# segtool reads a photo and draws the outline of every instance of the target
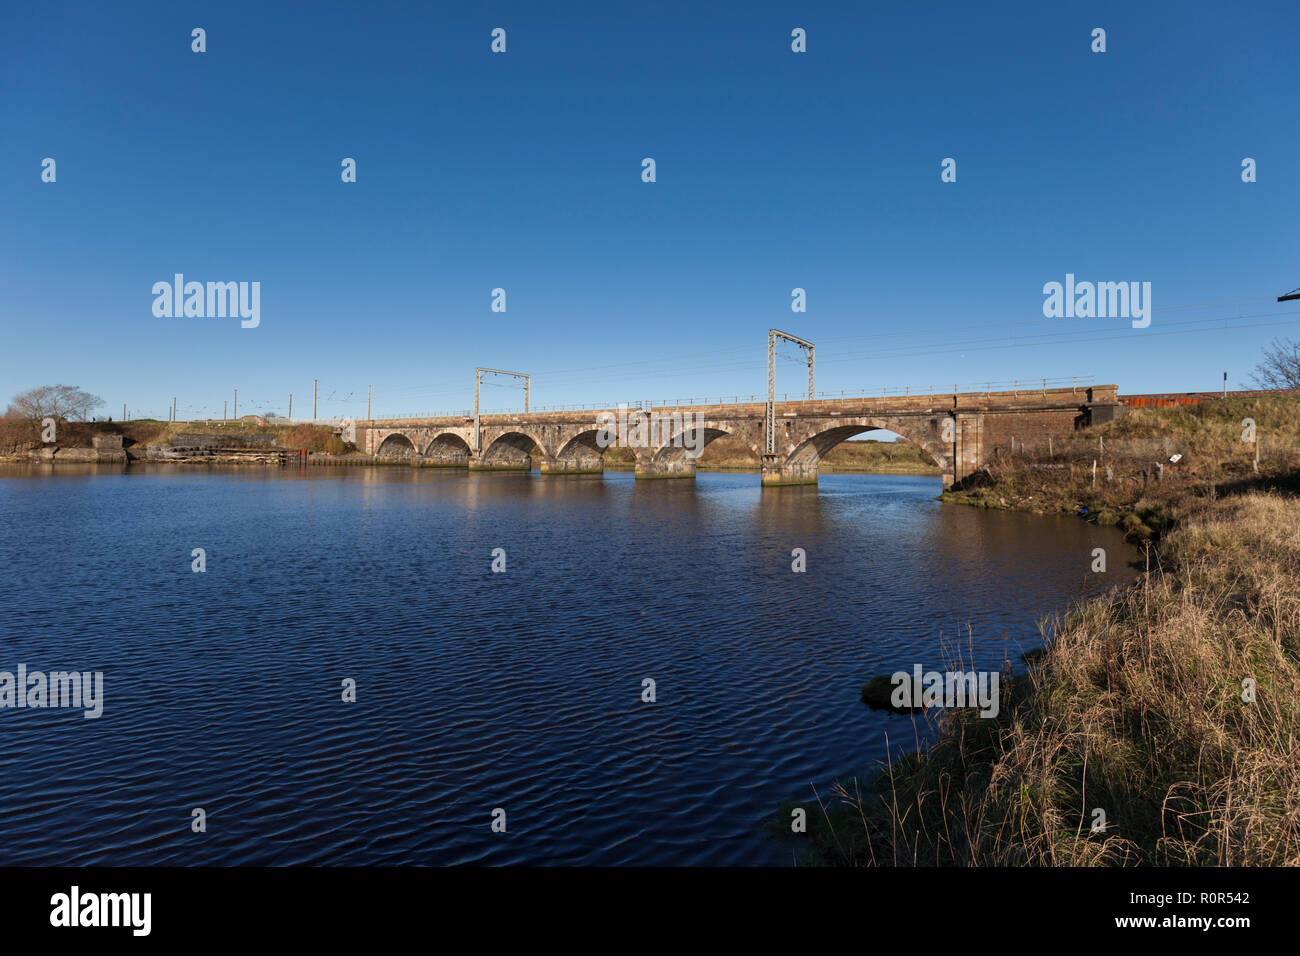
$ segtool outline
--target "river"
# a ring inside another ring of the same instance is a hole
[[[615,471],[594,479],[393,468],[311,469],[11,466],[0,470],[0,670],[103,672],[103,715],[89,720],[77,709],[0,708],[0,864],[176,864],[789,864],[791,848],[764,838],[761,822],[786,798],[805,798],[885,757],[884,735],[914,744],[913,719],[867,709],[858,697],[867,678],[918,664],[942,670],[958,644],[975,667],[994,669],[1040,643],[1036,620],[1131,577],[1132,552],[1116,532],[1080,522],[940,504],[937,477],[826,474],[818,487],[762,490],[755,474],[701,474],[693,481],[641,481]],[[1108,573],[1091,573],[1094,547],[1107,549]],[[806,572],[791,571],[795,548],[806,551]],[[493,549],[504,549],[504,572],[492,572]],[[505,833],[492,830],[495,809],[504,810]],[[194,832],[195,808],[202,808],[207,831]],[[347,680],[355,681],[355,703],[342,700]]]

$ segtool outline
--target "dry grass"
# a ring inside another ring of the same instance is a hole
[[[1085,514],[1101,524],[1120,525],[1133,541],[1155,538],[1173,526],[1180,515],[1197,511],[1205,501],[1250,489],[1291,488],[1300,483],[1300,398],[1292,396],[1223,399],[1196,406],[1131,409],[1118,421],[1020,448],[1015,455],[1003,454],[988,463],[987,470],[960,489],[945,493],[945,499],[982,507],[1007,508],[1045,513]],[[1255,444],[1243,441],[1243,420],[1253,420],[1259,442],[1257,469]],[[1173,455],[1182,456],[1176,464],[1168,461]]]
[[[278,442],[282,447],[305,450],[314,453],[323,453],[337,455],[343,454],[349,449],[340,437],[334,434],[332,429],[326,426],[304,424],[290,428],[278,437]],[[264,427],[263,431],[270,430]]]
[[[259,425],[254,422],[172,422],[149,420],[133,420],[125,422],[104,422],[88,423],[61,421],[57,427],[57,444],[64,448],[91,447],[95,435],[120,435],[127,449],[156,444],[170,444],[179,435],[195,433],[218,436],[222,445],[232,447],[263,447],[270,440],[277,447],[338,455],[355,451],[355,446],[345,442],[328,426],[304,424],[294,426],[278,425]],[[19,419],[0,419],[0,454],[23,454],[41,446],[39,423]]]
[[[32,420],[12,416],[0,418],[0,455],[24,453],[40,443],[40,424]]]
[[[895,865],[1300,865],[1300,501],[1271,494],[1253,493],[1207,504],[1166,538],[1160,567],[1119,598],[1083,605],[1058,628],[1044,656],[1012,684],[1001,717],[985,720],[957,710],[943,715],[934,747],[896,763],[868,787],[856,781],[840,785],[814,832],[812,860],[825,863]],[[1256,682],[1256,702],[1242,702],[1242,680]],[[1103,809],[1110,826],[1093,833],[1093,811]]]

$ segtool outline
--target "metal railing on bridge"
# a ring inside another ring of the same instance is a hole
[[[945,385],[901,386],[883,386],[879,389],[849,389],[820,391],[816,393],[816,401],[849,401],[880,397],[910,397],[926,395],[983,394],[1002,392],[1029,393],[1064,388],[1083,389],[1095,383],[1092,375],[1073,375],[1047,378],[951,383]],[[554,405],[531,405],[526,413],[614,410],[621,405],[640,409],[659,408],[764,404],[767,398],[762,394],[740,395],[732,394],[714,397],[699,397]],[[436,418],[473,418],[473,408],[429,412],[374,415],[372,421]],[[522,408],[480,409],[480,415],[525,414]],[[802,392],[790,399],[790,393],[783,393],[780,402],[800,402],[808,400]]]

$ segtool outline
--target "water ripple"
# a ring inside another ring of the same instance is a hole
[[[0,478],[0,509],[10,518],[0,535],[0,669],[103,670],[105,715],[92,721],[71,710],[0,710],[0,864],[175,864],[789,864],[789,849],[764,839],[759,822],[783,800],[868,768],[885,756],[884,735],[912,744],[913,722],[862,707],[858,687],[877,672],[943,665],[957,645],[977,667],[994,669],[1039,642],[1035,619],[1098,591],[1104,582],[1087,572],[1093,546],[1112,548],[1110,581],[1124,577],[1118,536],[1077,522],[939,506],[934,478],[825,475],[819,488],[762,492],[754,475],[701,475],[696,482],[640,482],[613,472],[600,482],[408,471],[135,471]],[[207,549],[207,573],[190,573],[192,548]],[[790,573],[792,548],[807,550],[808,572]],[[490,572],[491,550],[506,548],[508,572]],[[357,702],[342,702],[343,679],[356,680]],[[191,830],[193,809],[207,812],[207,832]],[[490,828],[496,807],[508,814],[504,835]],[[641,702],[644,678],[655,680],[656,702]]]

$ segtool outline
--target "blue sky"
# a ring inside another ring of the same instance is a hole
[[[819,388],[851,391],[1079,375],[1135,392],[1243,384],[1271,338],[1300,335],[1300,304],[1273,301],[1300,283],[1300,74],[1295,3],[1230,4],[473,4],[308,4],[271,12],[264,3],[51,4],[8,4],[0,15],[0,402],[35,384],[74,383],[105,398],[105,412],[164,415],[175,394],[183,417],[217,415],[237,387],[241,412],[309,412],[313,378],[320,380],[320,415],[364,415],[368,384],[377,416],[469,407],[476,364],[532,372],[534,405],[762,393],[767,328],[780,327],[817,343]],[[1123,319],[1045,319],[1042,286],[1070,273],[1085,281],[1151,281],[1154,313],[1146,330]],[[153,316],[151,287],[179,272],[194,281],[260,281],[262,322]],[[778,391],[801,389],[804,371],[789,359],[778,366]],[[516,405],[512,390],[488,387],[484,407]],[[507,30],[507,53],[490,53],[492,28]],[[340,182],[342,158],[357,159],[357,183]],[[790,312],[792,288],[807,289],[807,313]],[[207,53],[191,53],[191,28],[207,30]],[[808,53],[790,52],[792,28],[806,29]],[[1107,30],[1107,53],[1090,52],[1092,28]],[[939,181],[944,157],[957,159],[957,183]],[[1258,182],[1241,182],[1242,158],[1257,160]],[[656,159],[657,183],[641,182],[642,158]],[[57,182],[41,182],[42,158],[57,160]],[[506,289],[507,312],[490,311],[494,287]]]

